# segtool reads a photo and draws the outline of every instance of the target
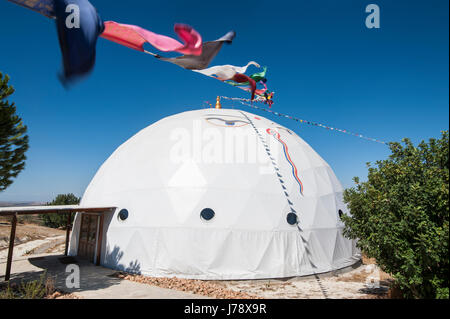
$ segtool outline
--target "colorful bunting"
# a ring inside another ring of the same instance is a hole
[[[256,89],[256,82],[248,76],[244,74],[240,73],[236,73],[233,77],[232,80],[238,83],[249,83],[250,87],[249,90],[251,93],[251,100],[254,100]]]
[[[236,34],[234,31],[230,31],[224,36],[216,40],[203,43],[201,55],[198,56],[194,55],[184,55],[179,57],[169,58],[163,57],[159,55],[154,55],[157,59],[175,64],[185,69],[192,70],[201,70],[207,68],[211,62],[216,56],[222,48],[223,43],[231,44]]]
[[[222,96],[220,97],[226,100],[236,101],[242,104],[242,105],[250,107],[255,109],[273,114],[277,116],[287,118],[293,120],[297,122],[327,129],[328,130],[335,131],[347,134],[367,140],[375,142],[382,144],[387,144],[389,143],[373,138],[367,137],[358,133],[354,133],[348,130],[341,129],[315,122],[301,119],[288,115],[281,113],[255,105],[246,103],[245,101],[250,101],[247,99],[237,98],[233,98]],[[257,99],[258,102],[264,102],[260,99]]]
[[[136,50],[144,52],[144,44],[149,43],[157,49],[164,52],[174,51],[184,54],[201,55],[202,51],[202,39],[199,33],[190,26],[183,24],[176,24],[174,28],[175,32],[185,44],[183,44],[172,38],[152,32],[135,25],[122,24],[112,21],[107,21],[105,24],[105,29],[101,36],[101,37],[125,46]]]
[[[256,95],[261,97],[267,95],[267,90],[265,74],[266,76],[267,67],[262,72],[256,73],[251,76],[248,76],[244,74],[247,70],[249,66],[253,65],[260,68],[259,64],[251,60],[246,66],[240,67],[235,66],[231,65],[223,65],[211,67],[207,69],[203,70],[192,70],[194,71],[213,78],[223,81],[228,84],[232,85],[239,88],[252,94],[252,101]],[[257,82],[261,83],[265,87],[262,89],[257,89],[256,86]],[[273,94],[270,94],[271,98],[273,97]],[[244,85],[249,87],[243,88]]]
[[[256,73],[253,74],[249,76],[251,78],[257,83],[261,82],[265,84],[267,81],[266,77],[267,71],[267,67],[263,67],[263,71]],[[248,85],[248,81],[247,83],[240,83],[226,82],[234,86],[239,86]]]
[[[267,67],[263,67],[263,71],[248,76],[257,83],[263,86],[263,89],[259,89],[253,90],[249,81],[240,83],[231,81],[224,81],[226,83],[239,88],[245,91],[254,93],[258,100],[264,101],[264,103],[269,105],[269,109],[273,103],[273,97],[274,93],[269,91],[266,84],[267,80],[266,76],[267,72]],[[248,87],[243,88],[242,86],[250,86],[250,88]]]
[[[263,71],[250,75],[250,79],[251,78],[256,82],[261,82],[266,83],[267,79],[266,80],[267,68],[265,65],[263,68]]]
[[[202,43],[202,38],[199,33],[189,26],[182,24],[175,24],[175,31],[183,43],[167,36],[154,33],[135,25],[123,24],[112,21],[103,22],[96,10],[87,0],[8,0],[14,3],[44,15],[50,18],[55,18],[60,46],[62,54],[64,69],[60,77],[63,85],[81,76],[88,74],[93,68],[95,64],[97,40],[99,36],[130,48],[153,55],[160,60],[172,63],[182,67],[220,80],[251,93],[252,100],[256,97],[272,104],[273,93],[269,92],[265,84],[267,67],[261,72],[248,76],[244,74],[249,66],[253,65],[259,68],[259,64],[253,61],[242,67],[227,65],[208,67],[211,62],[220,51],[224,43],[232,43],[235,36],[235,31],[228,32],[225,36],[214,41]],[[70,13],[65,9],[72,4],[77,5],[80,9],[80,26],[71,28],[66,25],[66,21]],[[164,57],[144,50],[145,43],[149,43],[157,49],[164,52],[180,52],[182,56],[171,58]],[[257,83],[263,84],[264,89],[257,89]]]
[[[54,7],[56,18],[56,23],[59,41],[63,59],[63,64],[64,70],[60,77],[63,85],[79,77],[89,73],[94,67],[96,55],[96,45],[98,37],[104,30],[104,25],[102,20],[95,9],[88,0],[58,0],[54,2]],[[78,6],[80,10],[80,28],[68,28],[66,25],[66,19],[69,13],[66,12],[66,7],[70,4],[74,4]]]
[[[238,73],[242,73],[241,74],[245,73],[250,65],[254,65],[258,68],[261,68],[259,64],[253,61],[251,61],[245,66],[241,67],[230,65],[222,65],[216,66],[201,70],[194,70],[192,71],[197,72],[207,76],[214,77],[218,79],[223,81],[230,80]]]
[[[255,96],[256,88],[256,82],[248,76],[244,74],[247,70],[250,65],[253,65],[259,68],[260,66],[259,64],[251,60],[246,66],[241,67],[230,65],[223,65],[211,67],[207,69],[201,70],[191,70],[197,72],[210,77],[223,81],[233,81],[237,83],[244,83],[249,86],[248,91],[252,92],[251,93],[251,99],[253,100]]]

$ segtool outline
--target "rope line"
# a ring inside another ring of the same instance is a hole
[[[277,174],[282,190],[286,197],[287,202],[290,208],[290,212],[295,214],[297,216],[296,227],[298,229],[301,240],[303,247],[303,251],[306,255],[308,261],[319,288],[323,295],[325,299],[329,299],[328,293],[319,276],[315,270],[317,267],[312,260],[312,255],[308,247],[308,241],[305,239],[303,231],[299,224],[299,218],[297,213],[293,206],[293,204],[290,199],[290,197],[284,185],[283,177],[280,172],[277,164],[271,154],[269,147],[265,141],[259,130],[253,122],[245,113],[241,112],[241,113],[249,122],[255,131],[265,149],[268,156],[271,161],[274,168]]]
[[[335,131],[357,137],[374,142],[387,145],[388,143],[384,141],[377,139],[365,136],[361,134],[352,132],[348,130],[342,129],[337,128],[319,123],[298,118],[289,115],[274,111],[270,109],[247,103],[245,102],[251,100],[239,98],[233,98],[221,96],[222,99],[233,101],[237,101],[243,105],[259,110],[273,114],[280,117],[284,117],[295,121],[301,123],[307,124],[313,126],[320,127],[328,130]],[[258,103],[262,101],[256,100]]]

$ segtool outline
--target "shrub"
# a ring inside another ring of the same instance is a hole
[[[54,228],[67,227],[67,214],[43,214],[42,217],[43,224],[48,227]],[[80,198],[76,197],[74,194],[70,193],[71,194],[61,194],[56,197],[53,201],[46,204],[51,206],[64,205],[76,205],[80,203]],[[74,219],[74,214],[72,214],[71,220],[72,224]]]
[[[23,281],[18,285],[8,283],[6,287],[3,291],[0,291],[0,299],[42,299],[54,293],[55,289],[54,279],[47,276],[46,270],[44,273],[40,276],[39,280],[28,281],[28,282]]]
[[[343,199],[348,205],[352,216],[342,216],[345,225],[344,234],[349,238],[358,239],[358,245],[368,256],[375,259],[382,270],[392,275],[395,280],[395,284],[406,298],[449,298],[449,204],[448,200],[449,192],[449,138],[447,130],[440,139],[430,139],[428,143],[423,141],[416,148],[408,138],[403,140],[404,145],[390,142],[389,146],[392,153],[388,159],[376,162],[376,166],[368,165],[368,181],[360,183],[355,177],[356,187],[345,190]]]

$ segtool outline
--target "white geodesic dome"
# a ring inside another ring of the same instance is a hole
[[[339,215],[348,211],[342,200],[342,187],[329,165],[303,140],[293,132],[265,118],[243,111],[231,109],[203,109],[178,114],[163,119],[141,131],[119,147],[101,167],[86,190],[81,202],[82,206],[117,207],[116,212],[106,215],[100,264],[110,268],[141,273],[145,275],[202,279],[251,279],[299,276],[336,270],[356,263],[360,257],[354,242],[343,237]],[[77,255],[80,218],[77,214],[70,244],[70,255]],[[118,213],[126,208],[129,216],[122,221]]]

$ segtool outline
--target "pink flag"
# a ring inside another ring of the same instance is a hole
[[[190,26],[182,24],[175,24],[174,30],[184,43],[183,44],[176,40],[167,36],[157,34],[134,25],[120,24],[113,21],[107,21],[105,24],[105,29],[101,36],[106,39],[139,51],[144,51],[144,44],[147,42],[159,50],[164,52],[175,51],[183,54],[196,55],[201,55],[202,51],[202,39],[199,33]]]

